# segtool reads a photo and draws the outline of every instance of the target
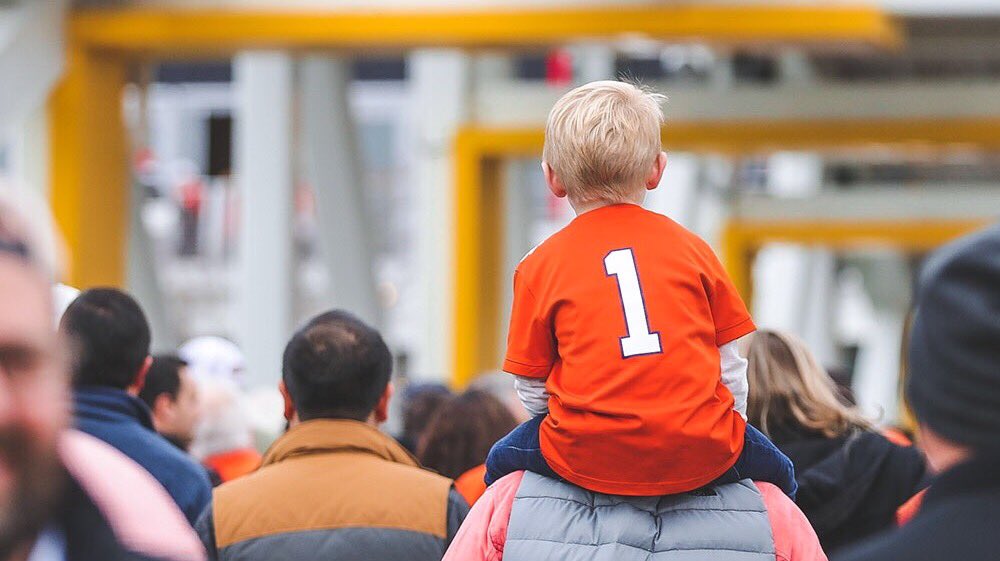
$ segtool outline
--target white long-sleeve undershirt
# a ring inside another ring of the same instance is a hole
[[[748,362],[739,354],[738,341],[732,341],[719,347],[721,368],[721,378],[723,383],[730,391],[734,398],[734,409],[746,420],[747,414],[748,379],[747,374]],[[548,413],[548,403],[549,395],[546,390],[546,380],[542,378],[536,378],[514,375],[514,385],[518,396],[522,404],[532,416],[542,415]]]

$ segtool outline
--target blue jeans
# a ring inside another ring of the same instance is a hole
[[[526,470],[558,480],[563,479],[551,469],[543,457],[540,446],[539,429],[547,415],[539,415],[520,425],[493,445],[486,460],[486,467],[485,484],[490,485],[504,476],[519,470]]]
[[[762,433],[747,423],[743,450],[735,465],[711,484],[731,483],[746,479],[771,483],[777,486],[793,500],[798,488],[794,475],[794,467],[790,459],[784,454]],[[540,415],[524,423],[494,444],[487,457],[485,483],[490,485],[507,474],[520,470],[527,470],[555,479],[562,479],[547,465],[540,448],[539,429],[546,415]]]

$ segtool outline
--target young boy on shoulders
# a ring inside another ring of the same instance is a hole
[[[564,479],[592,491],[618,495],[653,496],[691,491],[709,484],[749,479],[772,482],[793,497],[796,488],[792,463],[761,433],[745,422],[747,390],[746,361],[737,353],[736,340],[756,330],[749,313],[709,245],[667,217],[642,209],[645,192],[658,186],[667,160],[660,143],[662,97],[621,82],[594,82],[572,90],[558,101],[548,117],[542,167],[548,187],[558,197],[567,197],[578,217],[527,255],[515,271],[513,305],[504,370],[512,374],[523,403],[535,416],[495,445],[487,461],[487,484],[521,468]]]

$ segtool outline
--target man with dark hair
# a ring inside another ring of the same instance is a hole
[[[872,539],[844,552],[836,559],[847,561],[903,560],[912,561],[962,560],[969,561],[998,559],[996,531],[1000,526],[1000,224],[945,246],[928,259],[922,273],[908,348],[907,396],[918,423],[917,437],[930,465],[939,475],[923,497],[919,512],[901,529]]]
[[[152,361],[149,355],[150,331],[145,316],[137,302],[128,295],[114,288],[96,288],[84,292],[65,310],[60,328],[68,337],[76,352],[76,366],[73,379],[76,424],[79,429],[112,445],[151,473],[164,487],[192,524],[210,499],[211,487],[205,470],[186,455],[157,434],[148,407],[137,397]]]
[[[439,561],[469,509],[450,480],[421,469],[412,456],[376,427],[386,420],[391,391],[392,356],[378,332],[346,312],[332,311],[315,317],[294,335],[284,351],[282,382],[278,385],[285,399],[285,415],[291,427],[267,452],[260,470],[217,488],[211,505],[196,525],[211,559],[265,560],[280,557],[305,561],[325,559]]]
[[[55,330],[51,284],[52,267],[41,254],[37,240],[43,237],[4,197],[0,198],[0,404],[0,561],[46,560],[103,561],[139,561],[154,558],[199,561],[205,557],[199,542],[175,505],[153,478],[113,448],[69,427],[69,379],[64,347]],[[139,505],[146,519],[136,524],[135,505]]]
[[[154,427],[159,434],[183,451],[187,452],[193,442],[200,415],[199,397],[197,385],[187,372],[187,362],[173,354],[155,355],[138,396],[150,408]]]

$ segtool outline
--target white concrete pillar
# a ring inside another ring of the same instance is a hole
[[[792,332],[800,336],[816,355],[822,364],[832,364],[836,359],[832,306],[835,291],[834,278],[835,256],[827,250],[805,248],[781,244],[777,244],[761,250],[755,264],[754,313],[758,326]],[[773,155],[768,162],[768,189],[775,197],[807,197],[821,190],[823,163],[818,154],[784,152]]]
[[[330,283],[326,306],[346,309],[370,324],[379,325],[381,317],[373,271],[373,256],[374,238],[378,233],[369,228],[368,211],[355,129],[348,102],[348,88],[351,78],[351,68],[348,60],[316,56],[310,56],[300,62],[300,122],[305,176],[315,193],[319,248],[329,273]]]
[[[41,104],[33,110],[17,125],[11,128],[8,158],[9,174],[12,184],[20,189],[28,189],[40,195],[47,195],[49,187],[49,149],[48,120],[45,104]]]
[[[696,227],[695,220],[699,197],[700,159],[693,153],[669,153],[667,161],[667,165],[660,183],[656,189],[647,193],[644,206],[650,210],[664,214],[687,228],[692,229]]]
[[[476,54],[471,61],[472,67],[471,71],[472,75],[471,83],[479,86],[500,83],[509,83],[513,78],[513,60],[510,54],[499,52],[485,52]]]
[[[869,415],[876,418],[884,425],[897,421],[899,401],[898,391],[900,356],[903,329],[912,290],[910,271],[906,258],[901,254],[885,253],[860,260],[860,269],[863,273],[865,289],[871,300],[874,316],[873,327],[859,346],[852,386],[859,406]]]
[[[240,263],[237,284],[240,325],[239,343],[246,354],[246,381],[252,385],[271,385],[279,381],[282,353],[292,327],[294,302],[293,215],[293,169],[292,165],[293,127],[293,60],[287,52],[255,51],[238,55],[234,62],[234,81],[237,92],[235,127],[235,174],[241,205]]]
[[[453,172],[453,139],[458,128],[466,120],[469,103],[469,59],[462,51],[441,49],[422,49],[411,52],[409,63],[412,109],[414,117],[414,180],[417,192],[416,245],[414,269],[415,294],[411,294],[414,316],[418,322],[412,352],[412,370],[415,377],[449,380],[452,354],[452,312],[454,267]]]
[[[616,57],[615,49],[610,44],[604,43],[580,43],[568,47],[573,58],[574,68],[574,82],[579,85],[594,81],[615,79]]]

